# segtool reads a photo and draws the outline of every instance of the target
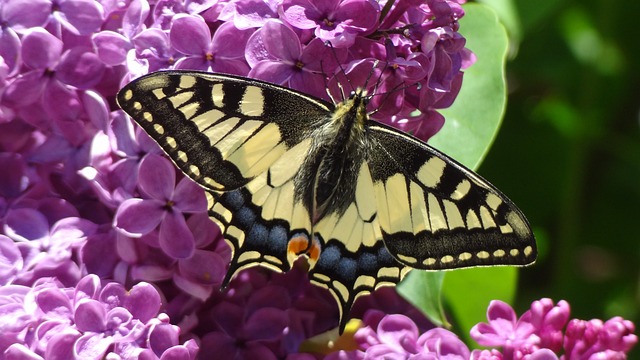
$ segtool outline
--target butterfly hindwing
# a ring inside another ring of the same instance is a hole
[[[504,195],[488,182],[450,158],[409,135],[379,123],[370,122],[368,129],[370,139],[380,149],[368,159],[374,182],[379,221],[386,247],[400,262],[414,268],[434,270],[487,265],[527,265],[536,259],[535,240],[527,221],[519,209]]]

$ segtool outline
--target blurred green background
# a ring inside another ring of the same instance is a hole
[[[598,318],[605,319],[618,315],[640,324],[639,304],[640,232],[640,98],[640,22],[635,18],[640,12],[640,2],[632,1],[485,0],[481,2],[494,8],[509,34],[510,41],[506,75],[508,91],[507,108],[503,124],[495,141],[478,172],[507,194],[526,214],[536,233],[540,254],[536,265],[521,269],[516,307],[519,313],[527,309],[531,301],[543,297],[569,300],[573,317],[584,319]],[[639,352],[636,348],[631,355],[638,359]]]

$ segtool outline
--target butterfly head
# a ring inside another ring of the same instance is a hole
[[[333,114],[333,122],[339,124],[342,126],[346,126],[350,128],[354,127],[363,129],[365,124],[368,119],[367,106],[370,100],[370,96],[367,95],[366,89],[359,88],[356,90],[352,91],[348,98],[336,105],[335,111]]]

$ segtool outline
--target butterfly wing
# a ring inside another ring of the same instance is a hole
[[[217,74],[182,71],[155,72],[135,80],[123,88],[118,95],[118,103],[162,148],[183,172],[207,190],[211,218],[223,228],[226,240],[232,247],[233,257],[225,283],[244,267],[260,265],[281,271],[287,271],[295,257],[287,253],[290,239],[301,237],[308,241],[311,225],[308,205],[296,200],[294,179],[309,151],[311,131],[327,119],[334,105],[278,86],[244,78]]]
[[[433,270],[489,265],[526,265],[535,261],[537,254],[534,236],[524,215],[507,197],[487,181],[450,158],[411,136],[379,123],[371,122],[368,128],[370,140],[381,150],[372,154],[369,160],[377,205],[378,219],[385,245],[398,261],[414,268]]]

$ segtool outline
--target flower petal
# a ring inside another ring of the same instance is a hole
[[[124,231],[128,235],[136,237],[149,233],[158,226],[164,217],[165,211],[162,207],[162,203],[152,200],[134,199],[125,200],[117,209],[114,219],[114,226],[119,229]]]
[[[183,214],[176,211],[170,211],[165,217],[160,226],[159,240],[161,249],[168,255],[176,259],[183,259],[191,257],[195,249],[195,241],[191,232],[187,226]]]
[[[161,201],[172,200],[175,187],[175,168],[169,160],[161,156],[153,154],[148,154],[141,160],[139,168],[139,188],[152,198]]]
[[[172,47],[176,50],[186,55],[204,55],[211,41],[211,34],[209,29],[205,22],[200,16],[192,15],[185,15],[179,14],[174,17],[169,34]]]

